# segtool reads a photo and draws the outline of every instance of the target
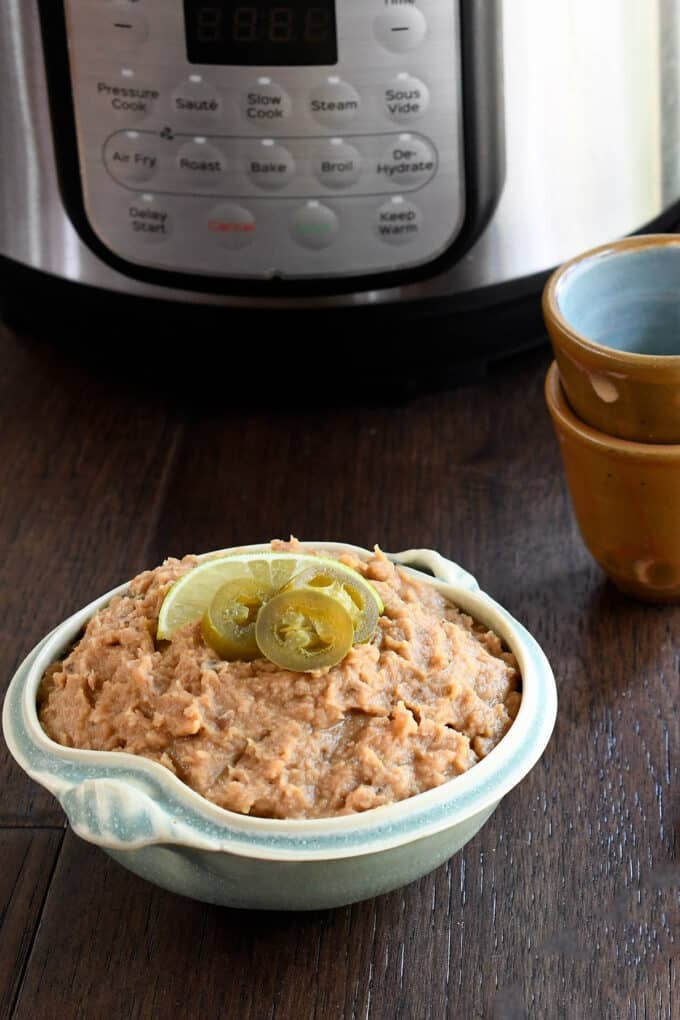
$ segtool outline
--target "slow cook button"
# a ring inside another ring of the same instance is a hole
[[[221,94],[200,75],[190,75],[188,79],[179,85],[172,94],[171,103],[172,112],[184,123],[213,122],[221,117],[223,110],[223,100]]]
[[[226,249],[235,250],[243,248],[254,242],[256,238],[257,226],[255,218],[250,211],[233,202],[225,202],[213,208],[208,215],[207,228],[217,244]]]
[[[158,171],[159,163],[159,153],[154,143],[154,137],[134,131],[126,131],[114,135],[107,144],[105,157],[107,166],[113,176],[119,180],[134,182],[145,182],[151,179]]]
[[[209,143],[203,138],[195,138],[194,140],[183,145],[177,154],[176,160],[178,169],[184,181],[188,184],[202,188],[211,188],[218,187],[222,180],[227,168],[227,161],[221,151]]]
[[[150,194],[141,194],[128,202],[126,209],[126,221],[132,235],[141,241],[153,243],[165,241],[172,234],[173,224],[173,217],[168,208],[167,204]]]
[[[433,176],[436,166],[436,155],[432,147],[422,138],[408,134],[403,134],[392,142],[376,165],[376,173],[381,180],[386,179],[397,187],[423,185]]]
[[[430,95],[427,86],[420,80],[406,73],[399,73],[384,90],[384,108],[386,113],[391,119],[400,123],[410,122],[422,116],[429,107]]]
[[[245,93],[243,100],[243,115],[247,123],[261,129],[270,131],[289,117],[292,111],[291,99],[282,87],[268,78],[259,78],[255,85]]]
[[[303,247],[313,250],[320,250],[331,245],[337,236],[339,229],[339,221],[335,212],[318,201],[310,200],[294,213],[290,222],[290,232],[294,240]]]
[[[320,183],[329,188],[340,189],[352,186],[360,178],[362,159],[357,149],[338,138],[331,140],[315,151],[312,163],[313,170]]]
[[[275,190],[285,187],[293,177],[295,170],[295,162],[290,152],[270,139],[265,139],[253,147],[248,154],[246,162],[247,172],[252,182],[259,187],[268,190]]]
[[[380,240],[391,245],[400,246],[413,242],[419,235],[422,228],[422,212],[416,205],[400,196],[395,196],[381,206],[377,211],[375,221],[375,229]]]
[[[319,123],[332,127],[343,128],[351,122],[357,114],[360,108],[360,96],[352,86],[336,77],[329,77],[321,84],[312,90],[309,101],[311,114]]]

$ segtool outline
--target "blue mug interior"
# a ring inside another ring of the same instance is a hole
[[[564,319],[585,338],[615,350],[644,355],[680,355],[680,244],[617,252],[604,252],[576,265],[563,276],[556,291],[557,303]]]

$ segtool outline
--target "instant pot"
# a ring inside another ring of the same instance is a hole
[[[222,0],[5,0],[0,11],[0,257],[55,278],[102,292],[192,306],[227,306],[251,323],[268,312],[309,310],[317,322],[435,322],[448,344],[476,354],[504,353],[540,332],[536,295],[551,268],[581,250],[642,229],[672,229],[680,218],[680,7],[675,0],[387,0],[256,0],[245,4]]]

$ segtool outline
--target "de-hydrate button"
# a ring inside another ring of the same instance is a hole
[[[207,229],[221,247],[231,250],[241,249],[253,243],[256,238],[257,226],[255,218],[249,210],[233,202],[225,202],[213,208],[209,214],[207,222]]]
[[[319,250],[330,246],[339,232],[339,220],[334,211],[317,201],[310,200],[293,214],[290,223],[290,229],[292,238],[302,246],[314,250]]]
[[[243,98],[243,115],[247,123],[261,129],[270,131],[289,117],[292,111],[292,103],[290,98],[282,87],[266,76],[258,79],[256,84],[247,91]]]
[[[114,135],[107,144],[105,157],[107,166],[111,173],[119,180],[135,182],[145,182],[151,179],[159,169],[159,151],[153,143],[155,137],[135,131],[126,131]]]
[[[376,165],[376,173],[380,179],[386,179],[397,187],[422,185],[432,178],[436,168],[436,155],[432,146],[421,137],[409,134],[401,134],[392,142]]]
[[[413,203],[399,196],[395,196],[377,209],[375,221],[375,229],[379,239],[388,244],[398,246],[408,244],[417,238],[421,231],[423,219],[421,210]]]

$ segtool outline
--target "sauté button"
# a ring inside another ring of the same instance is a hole
[[[291,235],[296,242],[302,246],[314,250],[320,250],[332,244],[339,231],[339,221],[337,215],[331,209],[317,201],[311,200],[294,213],[290,222]]]
[[[225,202],[213,208],[209,214],[207,222],[207,229],[221,247],[231,250],[237,250],[252,244],[256,238],[257,227],[255,218],[249,210],[233,202]]]
[[[193,123],[213,122],[219,119],[223,112],[223,100],[220,92],[209,83],[200,75],[190,75],[188,79],[177,87],[171,96],[171,111],[181,121],[188,124]]]

